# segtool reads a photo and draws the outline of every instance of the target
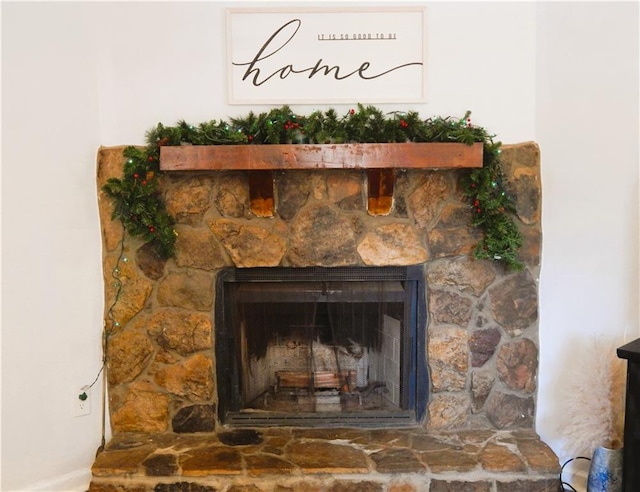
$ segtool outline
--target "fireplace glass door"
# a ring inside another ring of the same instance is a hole
[[[397,425],[414,423],[424,411],[427,383],[424,359],[424,292],[421,268],[370,268],[236,269],[222,272],[218,278],[216,312],[216,352],[220,417],[224,423],[247,425]]]

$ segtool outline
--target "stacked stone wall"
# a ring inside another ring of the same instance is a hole
[[[177,218],[177,258],[163,261],[139,240],[123,235],[122,224],[111,220],[111,201],[101,190],[99,196],[104,253],[105,308],[108,327],[114,326],[108,341],[108,376],[111,426],[114,432],[187,432],[212,431],[217,427],[213,321],[214,283],[217,272],[223,267],[290,266],[354,266],[425,265],[428,296],[427,348],[431,394],[425,426],[436,429],[481,428],[533,428],[538,358],[538,321],[537,284],[541,245],[539,150],[533,142],[503,147],[503,161],[524,242],[520,257],[527,267],[521,272],[508,272],[492,262],[471,259],[471,251],[482,235],[469,224],[474,210],[466,204],[458,182],[465,170],[398,171],[393,209],[388,216],[370,216],[366,210],[366,172],[357,170],[275,171],[276,213],[274,218],[258,218],[250,213],[247,174],[238,171],[180,172],[163,174],[161,187],[169,212]],[[100,149],[98,159],[98,191],[108,178],[121,176],[123,147]]]

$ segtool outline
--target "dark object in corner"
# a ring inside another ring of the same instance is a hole
[[[640,468],[638,464],[640,460],[640,338],[617,349],[618,358],[627,359],[627,382],[624,435],[623,468],[623,492],[633,492],[640,491]]]

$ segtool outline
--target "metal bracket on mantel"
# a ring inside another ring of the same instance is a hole
[[[366,169],[368,174],[368,212],[373,215],[387,215],[391,208],[396,169],[446,169],[483,167],[483,143],[470,145],[455,143],[360,143],[355,144],[317,144],[230,145],[203,146],[199,145],[163,146],[160,150],[160,170],[166,171],[246,170],[249,175],[249,188],[252,212],[259,217],[273,217],[275,207],[272,170]]]

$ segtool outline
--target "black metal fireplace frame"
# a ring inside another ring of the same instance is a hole
[[[396,427],[419,424],[425,416],[429,392],[429,377],[426,356],[426,331],[427,321],[425,271],[422,265],[373,267],[306,267],[302,268],[282,267],[228,268],[221,270],[216,277],[214,310],[216,369],[218,400],[218,416],[222,424],[234,426],[273,426],[277,425],[300,426],[329,426]],[[339,282],[362,281],[399,281],[404,283],[406,295],[404,320],[410,320],[402,359],[409,358],[409,363],[403,364],[403,381],[408,382],[401,401],[403,411],[394,413],[371,412],[356,416],[325,412],[321,415],[300,415],[265,413],[250,413],[240,412],[243,402],[238,390],[239,369],[233,361],[233,355],[236,351],[236,338],[232,328],[225,324],[225,284],[240,282],[305,282],[309,281],[332,281]]]

